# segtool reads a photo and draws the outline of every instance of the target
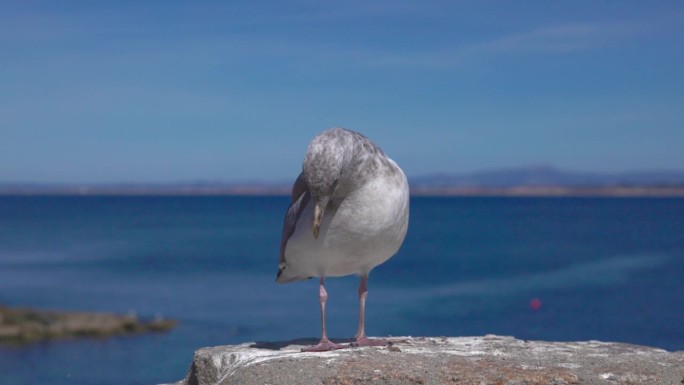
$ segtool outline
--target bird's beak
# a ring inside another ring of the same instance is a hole
[[[318,238],[321,222],[323,216],[327,205],[327,200],[325,201],[316,203],[314,208],[313,229],[313,235],[316,240]]]

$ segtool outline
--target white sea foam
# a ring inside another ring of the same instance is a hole
[[[627,281],[631,275],[638,271],[662,265],[668,260],[667,256],[660,254],[652,255],[639,254],[635,255],[620,256],[589,262],[581,263],[554,270],[499,279],[488,279],[464,282],[427,288],[423,288],[419,291],[403,290],[402,295],[396,297],[406,301],[407,299],[416,300],[427,298],[433,299],[443,297],[474,295],[499,295],[503,293],[510,294],[519,292],[590,286],[601,286],[618,284]]]

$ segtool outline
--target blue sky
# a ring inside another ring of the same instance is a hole
[[[461,173],[486,169],[544,164],[574,170],[605,172],[639,169],[684,169],[684,4],[680,1],[355,1],[333,2],[299,1],[166,1],[68,2],[0,1],[0,182],[137,182],[289,180],[297,176],[308,141],[319,131],[336,125],[358,130],[377,142],[410,176],[441,172]]]

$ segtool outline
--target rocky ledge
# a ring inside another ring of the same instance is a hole
[[[649,347],[596,341],[578,342],[559,342],[525,341],[509,337],[489,335],[482,337],[437,338],[393,338],[390,346],[355,348],[319,353],[304,353],[300,351],[303,345],[313,344],[315,340],[300,340],[278,343],[248,343],[239,345],[204,348],[197,351],[187,377],[174,385],[283,384],[322,384],[326,385],[381,384],[537,385],[599,384],[612,385],[684,385],[684,351],[672,352]]]
[[[105,337],[128,334],[150,332],[159,332],[169,330],[175,326],[176,321],[167,319],[157,319],[146,321],[140,319],[134,315],[119,315],[106,313],[72,312],[41,310],[26,308],[16,308],[0,307],[0,343],[6,343],[21,344],[45,340],[80,337]]]

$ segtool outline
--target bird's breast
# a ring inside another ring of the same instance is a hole
[[[374,267],[382,263],[396,253],[403,241],[408,227],[409,201],[408,185],[402,172],[399,178],[377,177],[364,184],[341,199],[333,199],[328,207],[322,220],[318,239],[314,239],[312,230],[313,208],[310,202],[298,220],[295,232],[288,242],[285,252],[286,261],[292,267],[312,276],[335,276],[367,273]]]

